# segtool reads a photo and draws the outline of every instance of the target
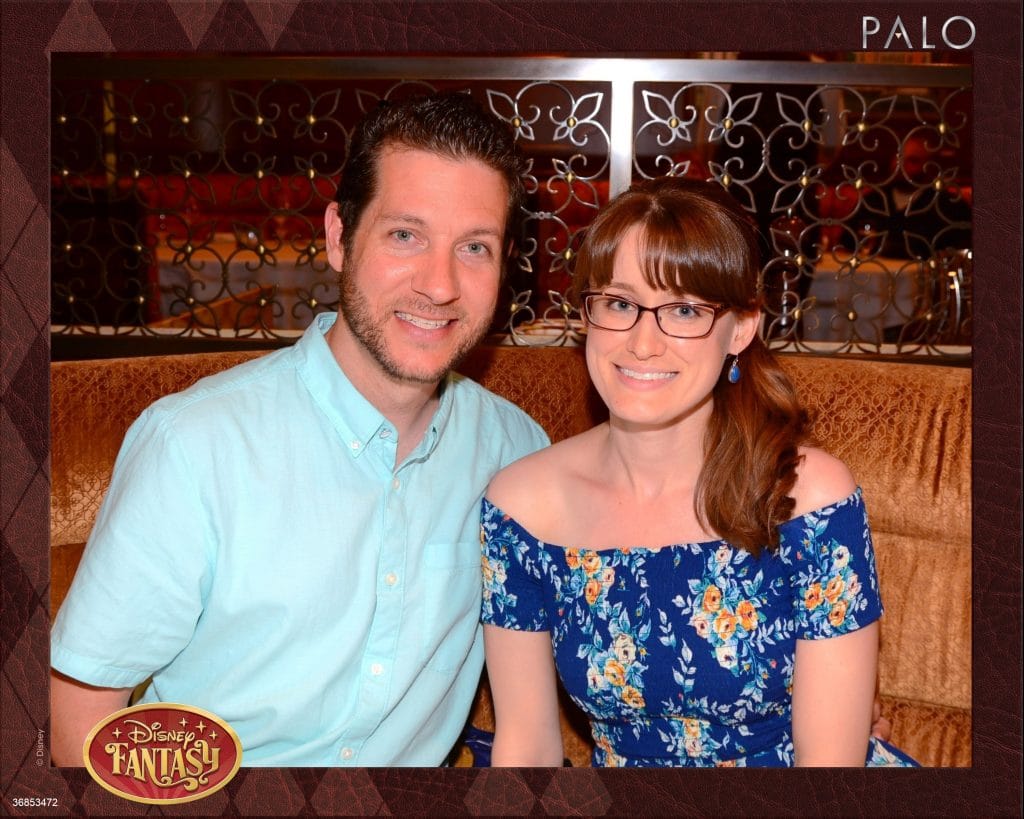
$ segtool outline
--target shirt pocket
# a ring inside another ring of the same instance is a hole
[[[420,646],[420,660],[436,671],[453,671],[460,668],[470,653],[479,621],[481,598],[480,546],[476,540],[427,544],[424,551],[423,569],[422,624]]]

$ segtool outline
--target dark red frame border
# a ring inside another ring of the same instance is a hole
[[[212,0],[195,4],[183,24],[165,0],[138,3],[116,0],[15,2],[2,3],[2,104],[0,158],[3,210],[0,222],[0,586],[0,790],[3,813],[56,815],[147,812],[102,790],[83,772],[48,767],[48,366],[49,356],[48,101],[50,51],[251,51],[389,54],[442,53],[478,54],[679,52],[697,50],[794,51],[860,50],[862,16],[876,16],[888,28],[898,14],[914,37],[927,16],[934,41],[942,20],[967,15],[978,29],[974,44],[975,178],[974,521],[974,767],[912,771],[550,771],[243,769],[224,792],[166,812],[199,814],[310,815],[393,813],[675,814],[764,815],[840,814],[1021,815],[1021,84],[1021,7],[1018,2],[951,3],[684,2],[339,2]],[[56,807],[14,807],[14,798],[55,798]],[[206,31],[189,33],[208,11],[213,17]]]

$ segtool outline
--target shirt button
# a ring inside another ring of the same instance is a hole
[[[397,575],[392,572],[386,575],[384,579],[388,586],[394,586],[397,581]]]
[[[391,485],[394,490],[398,490],[400,488],[401,484],[400,480],[397,478],[393,479],[393,480]]]
[[[343,760],[349,760],[353,758],[354,753],[351,748],[346,747],[342,749],[340,755]]]
[[[358,451],[361,447],[361,442],[358,440],[354,440],[349,443],[351,449],[354,451]]]
[[[388,439],[391,435],[391,431],[386,428],[380,431],[379,437],[383,439]]]
[[[379,663],[373,663],[370,668],[372,675],[376,676],[380,676],[383,672],[383,666]]]

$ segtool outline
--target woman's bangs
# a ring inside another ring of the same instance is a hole
[[[742,240],[734,231],[724,232],[717,226],[708,224],[703,220],[665,220],[655,218],[645,225],[641,240],[642,267],[646,282],[653,287],[669,291],[678,296],[689,296],[712,302],[740,306],[745,303],[748,286],[745,280],[748,263],[742,251]]]
[[[616,253],[624,237],[633,227],[638,229],[639,263],[645,282],[653,288],[670,292],[677,297],[688,297],[746,310],[756,306],[756,301],[758,266],[757,236],[754,227],[715,199],[686,192],[652,193],[631,189],[612,202],[592,223],[577,258],[573,287],[576,294],[583,289],[603,289],[613,280]]]

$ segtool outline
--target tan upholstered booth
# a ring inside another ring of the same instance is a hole
[[[874,532],[885,607],[880,664],[880,695],[884,714],[893,721],[892,740],[926,766],[968,766],[971,762],[971,394],[968,368],[790,355],[782,360],[815,420],[815,431],[825,447],[848,463],[862,485]],[[230,352],[179,356],[53,363],[52,368],[52,411],[51,607],[55,612],[66,593],[108,482],[113,462],[127,426],[152,400],[186,387],[199,378],[262,353]],[[602,417],[602,407],[590,388],[580,349],[489,347],[476,351],[461,370],[524,408],[557,440],[586,429]],[[588,765],[587,725],[567,705],[563,713],[567,755],[575,765]],[[485,684],[474,706],[473,722],[485,728],[493,721]]]

